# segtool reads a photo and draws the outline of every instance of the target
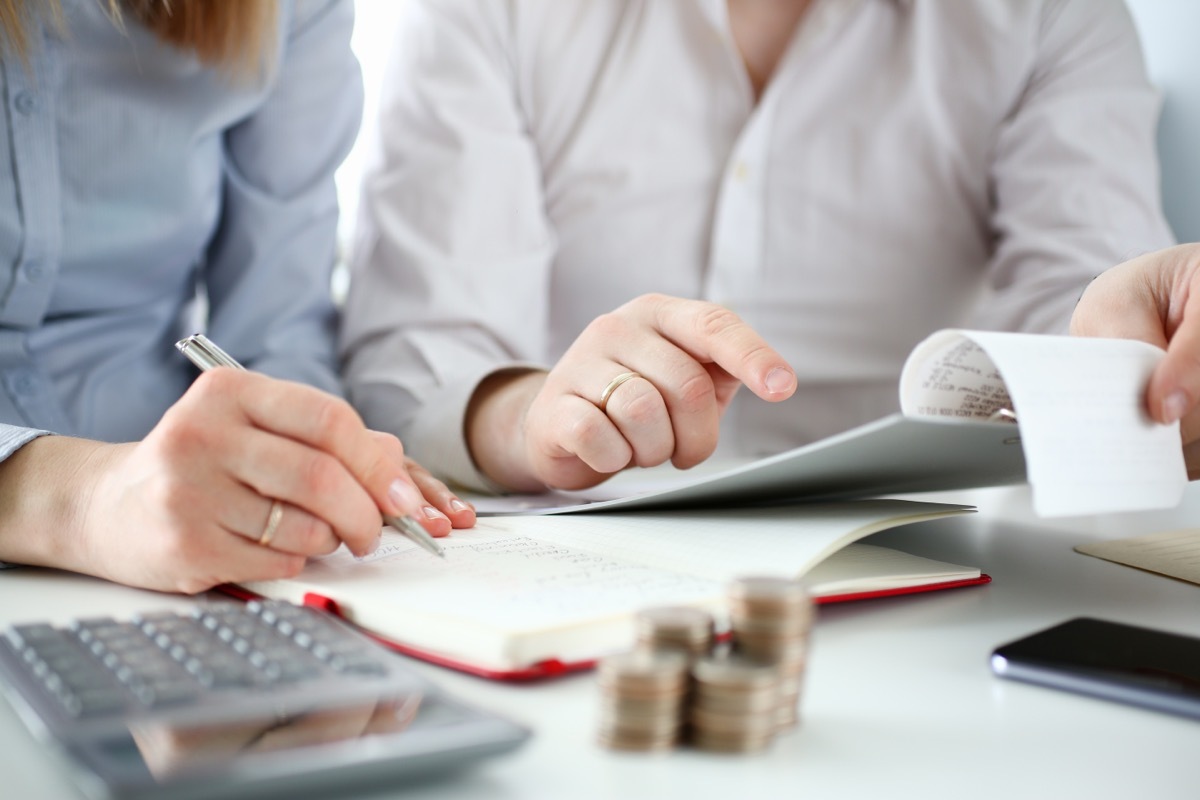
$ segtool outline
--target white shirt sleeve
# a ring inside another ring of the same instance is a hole
[[[1157,177],[1156,124],[1161,98],[1146,79],[1141,49],[1132,21],[1122,3],[1069,0],[1044,6],[1034,71],[1018,104],[998,128],[991,179],[996,203],[991,224],[998,238],[988,269],[993,294],[982,307],[976,327],[1066,334],[1072,311],[1086,285],[1100,269],[1088,272],[1085,265],[1110,265],[1174,243],[1162,211]]]
[[[407,452],[436,474],[472,489],[493,488],[475,467],[467,451],[462,428],[467,403],[481,379],[503,367],[527,365],[528,354],[540,352],[547,325],[546,290],[554,244],[544,213],[539,162],[512,97],[512,81],[501,4],[480,4],[467,13],[461,3],[412,3],[407,13],[437,17],[404,27],[423,36],[403,36],[396,43],[380,120],[383,169],[366,174],[342,334],[348,393],[370,427],[395,433],[403,440]]]

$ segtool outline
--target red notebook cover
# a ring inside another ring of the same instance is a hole
[[[596,664],[595,660],[566,662],[555,659],[545,660],[519,669],[501,670],[485,668],[385,638],[365,629],[368,636],[395,651],[430,663],[487,679],[502,681],[525,681],[545,679],[590,669]],[[824,596],[814,599],[818,605],[875,599],[988,584],[992,579],[988,574],[981,574],[979,578],[891,589]],[[305,593],[304,605],[318,608],[344,618],[336,601],[315,593]],[[226,585],[219,587],[222,592],[243,600],[257,599],[259,595],[235,585]]]

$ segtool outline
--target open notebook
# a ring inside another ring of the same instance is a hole
[[[727,581],[752,574],[804,576],[819,599],[833,601],[988,582],[979,569],[943,563],[855,541],[875,532],[903,524],[967,513],[970,507],[896,500],[864,500],[855,502],[696,512],[499,517],[481,519],[475,529],[457,531],[442,541],[447,558],[437,560],[397,533],[387,533],[375,555],[357,560],[344,549],[311,562],[296,579],[244,584],[244,588],[261,595],[327,606],[403,652],[487,677],[516,679],[546,676],[588,666],[598,657],[630,647],[634,639],[633,614],[646,606],[683,604],[709,608],[721,618]]]

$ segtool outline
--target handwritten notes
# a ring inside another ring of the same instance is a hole
[[[359,560],[344,549],[310,563],[303,577],[336,593],[338,583],[353,583],[355,597],[390,604],[400,612],[407,606],[427,614],[468,617],[488,626],[508,630],[552,626],[596,614],[630,611],[646,605],[693,602],[719,596],[723,585],[704,578],[646,566],[536,538],[519,531],[507,531],[488,520],[481,520],[475,529],[456,531],[453,536],[441,541],[448,557],[444,560],[433,559],[399,534],[386,532],[377,552]]]
[[[1045,517],[1170,507],[1179,503],[1187,480],[1178,425],[1159,425],[1150,420],[1143,408],[1145,385],[1164,352],[1148,344],[1126,340],[971,331],[943,330],[925,340],[910,355],[901,377],[901,408],[907,415],[988,417],[1010,399],[1017,418],[1036,511]]]

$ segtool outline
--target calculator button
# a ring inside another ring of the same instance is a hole
[[[175,681],[151,683],[148,687],[153,694],[151,705],[155,708],[177,704],[191,700],[201,695],[201,687],[193,680],[178,680]]]
[[[59,701],[64,710],[72,717],[79,717],[83,711],[83,707],[79,698],[72,694],[65,694],[61,693],[54,695]]]
[[[240,667],[229,666],[210,668],[208,675],[208,685],[217,688],[229,688],[241,686],[251,686],[255,684],[254,672]]]
[[[316,676],[320,671],[316,666],[305,661],[278,662],[279,674],[277,680],[284,682],[289,682],[311,677]]]
[[[279,687],[287,697],[307,691],[319,692],[330,683],[390,675],[387,654],[320,611],[276,601],[251,608],[237,604],[205,606],[193,612],[143,614],[126,622],[104,617],[78,619],[63,627],[40,624],[13,626],[0,633],[11,647],[0,649],[0,657],[30,676],[26,685],[74,719],[96,722],[114,716],[135,715],[160,707],[193,705],[222,709],[260,700],[254,693]]]
[[[59,638],[59,632],[48,624],[18,625],[6,632],[8,638],[15,648],[22,650],[41,640]]]
[[[78,703],[77,708],[79,716],[99,715],[123,709],[127,705],[128,699],[125,692],[113,687],[82,689],[72,692]]]

